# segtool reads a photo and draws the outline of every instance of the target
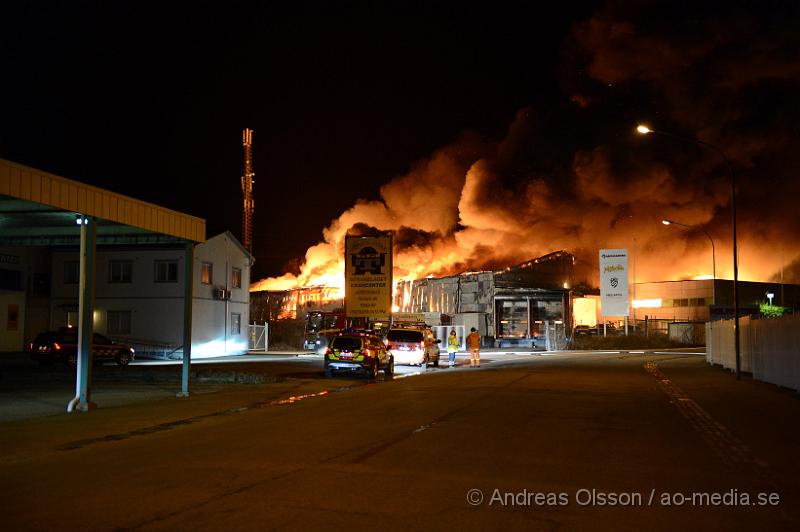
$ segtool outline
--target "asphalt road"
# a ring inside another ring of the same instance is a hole
[[[88,414],[33,416],[0,424],[0,496],[5,530],[359,530],[368,528],[417,530],[798,530],[800,504],[800,428],[800,401],[795,393],[733,376],[693,355],[571,353],[551,355],[485,355],[484,367],[430,370],[423,374],[369,384],[357,378],[319,378],[319,360],[274,360],[271,364],[285,364],[281,379],[263,384],[227,385],[196,393],[189,400],[156,399],[100,408]]]

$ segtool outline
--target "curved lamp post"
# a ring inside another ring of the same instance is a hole
[[[675,225],[687,228],[701,231],[710,241],[712,249],[712,305],[716,305],[715,292],[715,283],[716,279],[715,266],[715,247],[714,242],[709,233],[700,227],[681,223],[673,220],[665,219],[661,221],[663,225]]]
[[[711,149],[718,153],[726,163],[730,175],[731,185],[732,227],[733,262],[733,292],[734,314],[734,336],[735,358],[735,369],[736,379],[740,378],[741,363],[740,350],[739,320],[738,301],[738,264],[737,241],[736,218],[736,182],[734,168],[732,163],[726,155],[717,147],[711,144],[692,137],[685,137],[662,131],[651,129],[645,125],[639,124],[636,129],[637,132],[644,135],[651,134],[657,134],[677,139],[681,141],[694,143]]]

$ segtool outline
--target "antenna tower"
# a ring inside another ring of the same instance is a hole
[[[253,130],[247,128],[243,130],[242,138],[244,149],[244,174],[241,179],[243,198],[242,240],[243,245],[251,255],[253,254],[252,243],[252,239],[254,206],[253,191],[254,175],[252,157],[252,140]]]

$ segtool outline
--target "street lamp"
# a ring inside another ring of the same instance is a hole
[[[661,221],[665,225],[676,225],[691,229],[699,230],[705,234],[711,243],[712,251],[712,306],[716,305],[715,292],[715,283],[716,279],[715,266],[715,247],[713,239],[707,231],[698,226],[689,225],[671,220],[665,219]]]
[[[641,124],[636,127],[637,132],[644,135],[649,134],[657,134],[688,142],[694,143],[711,149],[718,153],[725,162],[730,175],[731,185],[732,229],[733,261],[733,287],[734,321],[735,368],[736,378],[739,379],[741,366],[740,347],[738,299],[738,264],[737,241],[736,218],[736,179],[733,164],[725,154],[717,147],[711,144],[693,137],[684,137],[672,134],[667,132],[651,129],[645,125]]]

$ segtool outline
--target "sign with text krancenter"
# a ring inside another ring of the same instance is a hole
[[[367,237],[346,236],[345,245],[345,309],[347,317],[384,318],[391,316],[392,304],[392,276],[393,268],[391,235]]]
[[[628,286],[628,258],[627,249],[603,249],[599,250],[601,304],[603,316],[629,316]]]

